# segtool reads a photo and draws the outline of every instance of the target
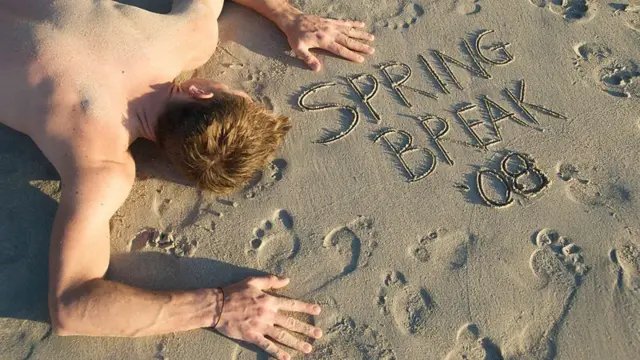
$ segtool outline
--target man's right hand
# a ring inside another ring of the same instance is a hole
[[[278,312],[280,310],[317,315],[321,312],[320,306],[291,299],[272,296],[264,292],[266,290],[283,288],[289,283],[289,279],[273,276],[253,277],[223,289],[224,295],[224,306],[215,329],[224,335],[234,339],[245,341],[255,344],[279,360],[288,360],[292,357],[278,345],[274,341],[307,354],[312,351],[312,345],[290,334],[287,330],[299,333],[315,339],[322,337],[322,330]]]

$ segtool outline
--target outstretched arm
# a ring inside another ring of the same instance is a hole
[[[108,267],[110,252],[109,220],[126,198],[134,180],[134,161],[128,157],[126,164],[107,162],[75,169],[71,173],[63,174],[63,194],[54,224],[50,253],[50,275],[49,306],[53,328],[60,335],[121,336],[143,336],[182,331],[217,325],[216,329],[229,337],[254,343],[280,359],[290,359],[289,355],[268,337],[290,347],[306,353],[311,351],[310,345],[288,333],[285,329],[316,338],[321,336],[321,330],[279,313],[278,310],[303,312],[315,315],[321,311],[318,306],[294,300],[278,298],[267,294],[262,291],[287,286],[288,280],[273,276],[252,278],[223,289],[201,289],[189,291],[150,291],[103,279]]]
[[[363,54],[373,54],[374,48],[362,42],[363,40],[370,41],[374,40],[374,35],[362,30],[366,24],[356,21],[328,19],[313,15],[306,15],[288,3],[288,0],[232,0],[237,3],[252,9],[274,22],[286,35],[295,54],[315,71],[319,71],[321,67],[320,61],[308,50],[315,48],[327,50],[339,56],[355,62],[364,62]]]
[[[129,336],[143,336],[210,326],[218,318],[222,300],[220,290],[210,289],[187,292],[153,292],[135,288],[103,279],[108,267],[110,252],[109,219],[126,198],[132,185],[134,176],[134,167],[131,162],[126,164],[106,163],[77,168],[72,175],[63,178],[63,194],[55,219],[50,250],[50,292],[49,300],[52,323],[57,332],[62,335]]]

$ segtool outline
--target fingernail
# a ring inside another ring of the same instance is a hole
[[[303,351],[306,353],[310,353],[312,350],[312,346],[310,344],[307,344],[303,345]]]
[[[320,314],[321,310],[322,309],[318,306],[316,304],[313,308],[313,310],[316,314]]]
[[[318,328],[315,328],[312,333],[313,333],[314,338],[316,338],[317,339],[322,337],[322,330]]]
[[[371,54],[375,53],[375,49],[374,48],[370,48],[369,51],[370,55]]]

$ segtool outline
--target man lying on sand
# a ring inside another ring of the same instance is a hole
[[[283,288],[290,281],[272,276],[252,278],[226,288],[168,292],[147,291],[103,279],[110,259],[109,220],[128,195],[135,178],[135,165],[127,147],[140,136],[155,141],[189,180],[201,187],[220,193],[228,193],[243,187],[270,158],[290,127],[287,117],[273,115],[249,100],[246,94],[207,80],[191,79],[180,85],[172,82],[179,73],[202,66],[214,52],[218,38],[217,20],[223,6],[223,0],[173,0],[173,11],[163,16],[108,0],[0,0],[0,78],[4,79],[0,94],[0,120],[11,128],[29,135],[56,168],[62,178],[62,196],[53,227],[50,251],[49,307],[53,329],[60,335],[143,336],[211,327],[229,337],[254,343],[278,359],[290,359],[282,345],[307,353],[312,350],[310,344],[296,338],[284,329],[315,338],[322,336],[321,330],[282,314],[278,310],[319,314],[320,306],[267,295],[263,290]],[[363,54],[372,54],[374,49],[358,40],[373,40],[373,36],[361,30],[364,23],[329,19],[303,14],[283,0],[234,0],[272,20],[286,35],[296,55],[316,71],[322,66],[309,48],[322,48],[353,61],[364,62]]]

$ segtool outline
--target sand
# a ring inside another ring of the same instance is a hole
[[[295,4],[307,12],[332,17],[365,20],[376,37],[376,54],[363,65],[348,63],[323,53],[324,71],[314,74],[289,54],[285,39],[271,23],[232,3],[226,4],[222,15],[220,48],[206,66],[182,77],[205,76],[245,90],[267,106],[294,119],[294,129],[271,166],[245,190],[223,199],[183,184],[151,143],[140,142],[133,145],[139,178],[128,200],[112,220],[112,256],[109,278],[153,289],[178,289],[225,285],[251,274],[268,272],[291,276],[292,284],[281,294],[321,303],[325,311],[313,320],[327,335],[315,343],[314,359],[637,359],[640,352],[640,184],[637,167],[640,144],[640,4],[626,1],[534,0],[401,0],[363,1],[296,0]],[[265,354],[205,330],[139,339],[59,337],[48,331],[46,303],[46,251],[59,192],[56,172],[27,138],[0,127],[0,359],[265,359]],[[169,234],[156,242],[155,231]],[[167,2],[153,5],[165,11]]]

